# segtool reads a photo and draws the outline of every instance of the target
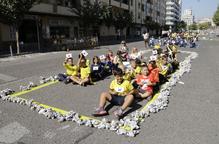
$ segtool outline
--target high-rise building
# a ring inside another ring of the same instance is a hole
[[[184,11],[182,15],[182,19],[188,26],[194,23],[194,18],[193,14],[192,9],[188,9],[184,10]]]
[[[181,13],[182,1],[180,0],[166,0],[166,25],[170,26],[170,29],[175,26],[176,22],[180,21],[181,17]]]

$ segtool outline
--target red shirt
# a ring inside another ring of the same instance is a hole
[[[147,85],[150,80],[151,83],[152,78],[149,74],[149,76],[142,75],[138,75],[136,78],[136,80],[137,84],[141,86],[141,89],[149,92],[153,92],[153,88],[154,87],[150,86]]]
[[[159,68],[154,68],[156,69],[152,69],[150,72],[149,76],[151,77],[151,81],[152,83],[156,83],[159,82]]]

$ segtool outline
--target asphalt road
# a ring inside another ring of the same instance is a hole
[[[68,122],[60,123],[55,120],[49,120],[24,106],[6,102],[0,101],[0,143],[29,144],[109,144],[113,143],[120,144],[140,144],[144,143],[157,144],[173,144],[177,143],[184,144],[219,144],[219,99],[218,95],[219,89],[219,60],[218,55],[219,51],[218,47],[219,41],[201,41],[199,49],[181,49],[187,51],[198,51],[199,57],[192,62],[192,72],[183,76],[182,80],[185,84],[184,85],[178,84],[172,89],[169,107],[164,111],[152,115],[141,124],[141,133],[134,138],[130,138],[116,135],[114,132],[92,128],[88,128],[84,126],[79,126],[72,122]],[[39,80],[39,76],[47,76],[63,72],[62,63],[65,56],[65,52],[57,52],[53,53],[34,54],[23,57],[0,59],[0,90],[9,87],[18,91],[21,84],[26,84],[30,81],[37,83]],[[49,86],[22,96],[29,99],[33,99],[42,103],[57,107],[66,110],[75,110],[81,114],[90,115],[98,103],[98,99],[99,95],[102,91],[106,91],[112,78],[107,79],[99,82],[95,85],[82,88],[78,86],[59,84]],[[97,50],[92,50],[88,51],[90,57],[106,53],[107,49],[117,50],[118,44],[111,46],[107,46]],[[128,44],[130,48],[134,46],[143,50],[143,42],[137,42]],[[77,57],[80,51],[74,51],[72,56]],[[187,55],[181,54],[181,60]],[[145,105],[144,101],[139,105]],[[148,52],[145,56],[149,56]],[[108,118],[113,119],[113,117]]]

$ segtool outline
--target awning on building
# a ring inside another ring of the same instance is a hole
[[[61,6],[58,5],[55,11],[54,10],[54,5],[50,4],[40,3],[41,4],[37,4],[33,6],[30,10],[30,12],[35,13],[49,14],[54,15],[69,16],[73,17],[77,17],[77,14],[72,11],[72,9],[67,7]]]

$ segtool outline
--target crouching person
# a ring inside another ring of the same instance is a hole
[[[73,64],[73,58],[66,58],[63,64],[64,68],[66,69],[66,73],[64,74],[62,73],[58,74],[59,81],[62,81],[66,84],[70,83],[68,82],[72,82],[79,83],[80,82],[78,76],[77,78],[78,74],[78,68],[79,70],[78,66]]]
[[[105,92],[100,95],[99,107],[98,108],[93,115],[96,116],[103,116],[108,114],[108,113],[104,108],[106,104],[107,101],[111,103],[112,104],[122,106],[115,111],[114,110],[114,114],[117,118],[121,118],[119,117],[123,116],[124,112],[132,103],[134,99],[133,92],[134,94],[134,89],[132,85],[129,81],[123,79],[123,74],[122,70],[118,68],[118,69],[115,70],[114,73],[115,80],[112,81],[110,85],[110,88],[108,92]]]
[[[149,73],[148,67],[149,66],[145,65],[143,66],[142,67],[141,74],[137,76],[133,84],[133,85],[135,89],[135,96],[141,98],[143,98],[144,99],[149,97],[152,96],[153,92],[153,86],[151,74],[150,76]]]

